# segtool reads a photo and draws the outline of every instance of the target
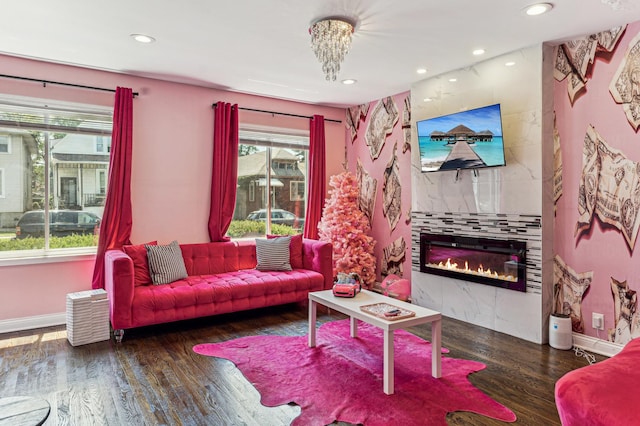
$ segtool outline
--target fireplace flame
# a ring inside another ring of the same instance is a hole
[[[517,282],[517,277],[510,275],[499,274],[497,271],[492,271],[489,267],[485,270],[483,265],[481,263],[476,270],[470,269],[467,261],[466,260],[464,268],[459,268],[456,262],[452,262],[449,257],[446,262],[439,262],[438,264],[432,263],[427,264],[428,267],[452,271],[466,274],[475,275],[505,281]]]

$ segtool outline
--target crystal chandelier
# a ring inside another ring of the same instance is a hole
[[[354,31],[354,23],[344,18],[324,18],[312,24],[309,30],[311,37],[311,46],[316,56],[321,64],[327,80],[335,81],[336,77],[340,70],[340,65],[350,48],[351,42],[351,36]]]

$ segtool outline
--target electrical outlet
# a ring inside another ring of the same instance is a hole
[[[594,311],[592,314],[592,328],[599,330],[604,330],[604,315],[600,313],[595,313]]]

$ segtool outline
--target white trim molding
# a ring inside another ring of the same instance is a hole
[[[41,328],[66,324],[66,312],[62,312],[63,313],[48,314],[29,317],[16,318],[14,319],[0,320],[0,334],[5,333]]]
[[[573,333],[573,345],[587,351],[610,357],[617,354],[623,349],[624,345],[618,344],[577,333]]]

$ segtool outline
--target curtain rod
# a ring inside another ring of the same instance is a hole
[[[307,116],[289,113],[276,112],[272,111],[264,110],[249,108],[241,107],[237,107],[241,110],[256,112],[273,114],[301,118],[305,118],[309,119],[313,118],[311,116]],[[326,119],[324,121],[339,123],[342,123],[342,120]],[[212,104],[212,108],[216,107],[217,103],[213,103],[215,104]]]
[[[105,91],[114,93],[117,91],[114,89],[110,89],[91,86],[82,85],[69,83],[59,82],[47,80],[30,78],[26,77],[16,76],[10,75],[0,74],[0,77],[4,78],[8,78],[27,81],[42,83],[46,88],[46,84],[51,84],[87,89],[101,91]],[[137,92],[133,92],[134,98],[140,94]]]

